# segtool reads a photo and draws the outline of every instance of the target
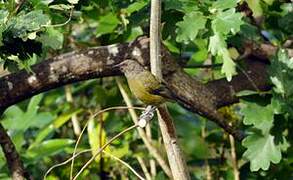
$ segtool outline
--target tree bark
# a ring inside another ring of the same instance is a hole
[[[147,67],[149,66],[149,39],[142,37],[130,43],[91,48],[70,52],[44,61],[31,67],[34,73],[22,71],[4,76],[0,80],[0,110],[3,111],[8,107],[34,95],[68,84],[84,80],[110,76],[123,75],[120,71],[112,66],[119,63],[125,59],[132,59],[136,60]],[[175,97],[177,102],[189,110],[209,118],[214,121],[237,139],[239,140],[243,138],[243,134],[236,131],[225,122],[217,113],[217,108],[237,102],[236,93],[240,91],[255,88],[252,85],[251,78],[260,90],[266,90],[270,87],[267,82],[266,63],[259,62],[253,59],[246,61],[250,78],[242,74],[236,75],[230,83],[223,79],[217,80],[204,84],[186,74],[167,50],[162,48],[162,68],[163,77],[172,91]]]
[[[2,148],[3,152],[5,156],[9,171],[11,172],[11,176],[13,180],[24,180],[25,178],[30,179],[32,179],[31,178],[25,170],[22,162],[18,154],[12,141],[7,133],[1,123],[0,124],[0,144]]]

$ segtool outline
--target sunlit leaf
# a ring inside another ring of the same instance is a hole
[[[30,158],[37,159],[53,155],[62,151],[64,151],[64,148],[69,147],[76,141],[69,139],[54,139],[50,140],[44,141],[37,146],[32,147],[28,149],[25,155],[26,156]]]
[[[276,164],[280,162],[282,156],[281,153],[281,145],[276,145],[274,141],[274,137],[272,135],[268,134],[267,134],[263,136],[255,134],[249,136],[244,139],[242,143],[247,149],[243,155],[246,158],[250,160],[250,167],[251,171],[258,171],[259,169],[268,170],[269,167],[271,162]]]
[[[198,33],[198,31],[204,28],[207,20],[206,19],[201,13],[196,12],[192,12],[184,16],[183,21],[179,22],[176,24],[178,27],[176,31],[177,35],[177,36],[176,40],[179,42],[183,42],[188,43],[186,42],[194,40]]]

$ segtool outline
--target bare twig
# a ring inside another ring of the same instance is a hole
[[[99,115],[103,113],[111,110],[126,109],[131,109],[129,108],[133,109],[144,110],[144,108],[136,107],[128,107],[122,106],[118,106],[116,107],[112,107],[101,110],[100,110],[90,117],[93,118],[94,118]],[[83,128],[81,132],[75,145],[75,147],[73,152],[72,157],[76,157],[75,156],[77,149],[78,146],[80,141],[83,134],[86,129],[89,122],[88,120],[87,122]],[[73,179],[73,172],[74,162],[74,158],[73,158],[71,163],[70,174],[70,179]]]
[[[171,171],[164,159],[161,155],[158,150],[151,142],[148,138],[145,132],[141,128],[137,128],[138,132],[143,141],[151,155],[153,156],[158,163],[169,178],[173,177],[172,176]],[[121,80],[118,78],[116,78],[116,81],[119,88],[121,94],[127,106],[131,117],[134,123],[137,123],[138,121],[138,117],[134,110],[133,111],[133,106],[130,99],[122,85]]]
[[[146,166],[144,161],[143,160],[140,156],[138,156],[136,157],[144,173],[147,180],[152,180],[151,176]]]
[[[234,180],[240,180],[238,166],[236,152],[235,145],[235,141],[233,136],[229,135],[229,137],[231,148],[231,159],[233,168]]]
[[[177,140],[175,128],[172,122],[172,118],[168,112],[166,105],[162,105],[158,110],[158,116],[159,124],[167,153],[170,166],[173,177],[175,179],[181,180],[190,179],[185,160],[182,156],[182,153],[177,143]],[[162,64],[161,60],[160,39],[160,29],[161,23],[160,19],[161,13],[161,0],[151,0],[151,7],[150,30],[150,59],[151,71],[159,80],[163,79],[162,76]]]
[[[212,178],[211,169],[209,164],[208,159],[205,159],[206,176],[206,180],[212,180]],[[201,135],[203,139],[204,141],[206,137],[206,128],[205,130],[206,123],[204,123],[204,125],[201,129]]]
[[[51,25],[42,25],[42,27],[61,27],[66,25],[71,21],[74,9],[74,5],[72,4],[71,3],[72,8],[71,6],[69,17],[64,23]]]
[[[218,68],[222,66],[222,64],[204,64],[200,65],[186,65],[182,67],[187,68],[191,68],[189,69],[196,68]]]
[[[23,164],[18,153],[17,152],[13,143],[3,126],[0,123],[0,144],[1,146],[7,162],[8,168],[11,173],[12,179],[15,180],[24,180],[25,178],[30,179],[32,178],[27,174],[27,173],[24,168]],[[1,113],[0,115],[1,117]]]
[[[167,151],[168,158],[172,173],[175,180],[185,180],[190,179],[190,178],[186,164],[186,163],[183,157],[182,152],[178,144],[178,140],[176,136],[176,134],[175,127],[173,123],[170,115],[166,107],[160,107],[158,108],[159,114],[158,112],[159,118],[159,123],[166,151]]]
[[[87,162],[80,170],[73,179],[74,180],[76,180],[81,173],[90,165],[93,160],[94,162],[94,160],[101,152],[102,151],[111,143],[125,133],[132,130],[137,127],[139,126],[136,124],[135,124],[131,126],[122,131],[113,137],[106,143],[93,155],[91,159],[87,161]]]
[[[48,175],[52,170],[56,168],[64,165],[70,162],[80,155],[84,153],[91,152],[91,149],[87,149],[82,151],[81,151],[75,154],[68,159],[60,163],[56,164],[48,169],[45,174],[43,178],[45,180]]]
[[[78,121],[76,113],[74,113],[71,118],[72,123],[73,127],[74,134],[77,136],[79,136],[79,135],[81,131],[80,125]],[[67,102],[71,103],[73,106],[73,99],[72,94],[71,85],[66,85],[65,88],[65,93]]]
[[[150,158],[149,161],[150,167],[151,177],[154,178],[155,178],[156,174],[156,163],[154,159],[152,158]],[[146,134],[149,140],[152,142],[152,135],[150,123],[149,125],[148,123],[145,129],[146,129]]]
[[[114,159],[121,163],[131,170],[140,180],[145,180],[142,176],[138,175],[140,174],[134,170],[128,163],[113,155],[103,150],[102,152]]]

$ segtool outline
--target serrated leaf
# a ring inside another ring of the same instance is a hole
[[[45,47],[49,47],[55,50],[60,49],[62,48],[63,44],[64,37],[62,33],[57,30],[53,28],[47,28],[46,32],[41,35],[38,39],[43,45]]]
[[[32,11],[26,14],[22,14],[16,17],[10,21],[9,22],[7,26],[9,27],[10,31],[13,35],[15,37],[19,37],[25,40],[27,39],[30,32],[38,31],[40,30],[42,26],[50,24],[50,18],[46,15],[40,10],[35,10],[37,11]]]
[[[236,70],[234,61],[231,58],[228,49],[226,48],[227,46],[224,37],[220,34],[216,33],[215,35],[210,37],[209,47],[209,51],[211,51],[212,55],[216,55],[223,59],[223,65],[221,71],[223,73],[224,73],[228,81],[231,81],[233,75],[236,74]]]
[[[253,171],[258,171],[259,169],[268,170],[269,167],[271,162],[276,164],[280,162],[282,156],[281,153],[281,145],[276,145],[274,142],[274,136],[267,134],[263,136],[256,134],[254,134],[247,137],[242,141],[242,145],[246,147],[248,149],[244,152],[243,156],[249,160],[250,160],[250,170]]]
[[[234,34],[240,31],[240,26],[245,22],[241,20],[242,18],[242,17],[241,13],[235,12],[235,9],[233,8],[223,12],[219,12],[217,16],[212,22],[212,28],[214,32],[220,33],[226,35],[231,32]]]
[[[215,1],[212,6],[210,10],[210,11],[214,11],[214,9],[221,10],[229,9],[232,8],[236,7],[236,6],[238,2],[238,0],[217,0],[219,1]]]
[[[108,14],[100,18],[99,23],[98,27],[97,25],[96,37],[98,37],[104,34],[112,33],[116,28],[119,24],[120,22],[116,15],[112,13],[108,13]]]
[[[256,103],[252,102],[245,102],[245,107],[241,109],[241,113],[245,116],[244,117],[243,123],[246,125],[252,125],[256,128],[260,129],[263,133],[264,134],[268,133],[272,126],[273,126],[274,112],[273,108],[270,104],[266,106],[262,106]]]
[[[293,58],[288,58],[288,54],[284,49],[283,51],[282,49],[277,52],[276,56],[271,59],[271,64],[269,70],[271,82],[272,82],[274,86],[273,89],[274,101],[274,105],[278,104],[277,108],[279,112],[287,113],[293,116],[293,70]]]
[[[220,34],[216,33],[214,35],[210,37],[209,48],[209,50],[214,56],[218,54],[219,50],[220,52],[221,50],[226,48],[226,44],[225,40]]]
[[[221,73],[225,74],[227,81],[231,81],[232,80],[232,76],[236,74],[236,70],[234,61],[231,58],[228,50],[223,48],[221,53],[218,53],[222,56],[223,60],[223,64],[221,69]]]
[[[177,36],[176,41],[180,42],[184,42],[186,43],[190,41],[193,41],[197,35],[199,31],[200,30],[204,28],[207,20],[206,19],[201,13],[197,12],[193,12],[188,14],[183,17],[183,21],[181,21],[177,23],[176,24],[178,28],[176,30]]]

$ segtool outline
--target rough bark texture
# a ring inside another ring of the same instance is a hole
[[[23,71],[5,76],[0,79],[0,110],[3,110],[9,106],[39,93],[71,83],[83,80],[109,76],[121,75],[118,69],[113,68],[112,66],[119,63],[125,59],[132,59],[136,60],[145,66],[149,66],[149,40],[142,37],[133,42],[117,45],[113,45],[95,48],[91,48],[64,54],[44,61],[32,67],[33,73]],[[163,49],[162,52],[163,76],[168,85],[179,103],[190,111],[198,113],[214,121],[228,132],[234,136],[238,140],[243,138],[243,134],[234,130],[217,112],[217,108],[222,106],[231,104],[237,102],[236,92],[248,89],[255,89],[252,84],[251,78],[260,90],[265,90],[269,87],[266,80],[267,77],[265,69],[266,64],[252,60],[247,61],[248,72],[250,79],[241,73],[237,76],[233,77],[233,80],[229,83],[224,79],[212,81],[206,84],[203,84],[185,73],[175,61],[169,52]]]
[[[0,122],[0,144],[2,148],[2,150],[5,155],[6,160],[8,167],[9,171],[10,169],[12,179],[15,180],[24,180],[26,175],[27,175],[22,163],[22,162],[18,154],[12,141],[6,132],[4,128]],[[29,177],[27,177],[27,179],[32,179]]]

